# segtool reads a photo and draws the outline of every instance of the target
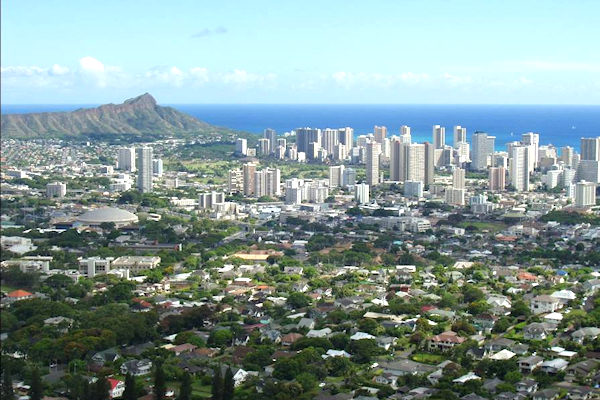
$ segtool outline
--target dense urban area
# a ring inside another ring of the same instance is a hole
[[[600,137],[582,138],[571,147],[557,148],[543,142],[543,136],[530,132],[501,148],[495,137],[479,131],[468,135],[465,127],[455,126],[447,139],[445,127],[434,125],[431,142],[415,143],[409,126],[388,128],[376,125],[372,133],[356,136],[352,128],[332,129],[298,128],[283,135],[266,128],[262,136],[241,135],[235,142],[189,137],[130,143],[87,139],[2,139],[1,198],[1,349],[2,399],[102,399],[325,400],[426,399],[579,400],[600,398],[600,210],[596,196],[600,175]]]

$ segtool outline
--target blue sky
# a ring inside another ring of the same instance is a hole
[[[2,103],[7,104],[62,104],[115,102],[150,91],[160,103],[481,103],[530,104],[600,104],[600,0],[565,1],[483,1],[259,1],[111,1],[6,0],[1,2],[1,25]]]

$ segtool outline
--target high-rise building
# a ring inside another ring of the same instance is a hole
[[[450,187],[446,189],[445,194],[445,200],[447,204],[456,205],[461,206],[465,204],[465,193],[466,193],[465,189],[459,189]]]
[[[341,165],[337,166],[330,166],[329,169],[329,187],[337,187],[342,186],[343,182],[343,176],[345,169],[344,165]]]
[[[321,133],[320,129],[312,128],[297,128],[296,133],[297,151],[300,152],[308,153],[309,144],[313,142],[318,143],[320,146],[321,140]]]
[[[530,172],[537,168],[539,156],[539,134],[533,132],[529,132],[522,135],[521,143],[529,147],[529,164]]]
[[[487,133],[481,132],[474,132],[472,139],[472,154],[471,169],[479,171],[486,170],[489,165],[490,157],[494,152],[495,138],[494,136],[488,136]]]
[[[355,197],[356,201],[360,204],[368,204],[370,200],[370,186],[364,183],[360,183],[355,185]]]
[[[251,162],[243,165],[243,192],[245,196],[253,196],[255,193],[255,175],[257,164]]]
[[[470,144],[467,142],[460,142],[455,148],[455,161],[458,165],[462,165],[467,163],[470,162]]]
[[[338,142],[345,147],[346,154],[350,154],[350,152],[353,146],[354,138],[354,133],[353,129],[349,127],[344,127],[346,128],[342,128],[338,129]]]
[[[491,167],[489,170],[489,191],[503,191],[506,186],[506,168],[502,167]]]
[[[285,204],[301,204],[305,196],[303,196],[303,192],[304,180],[295,178],[285,180]]]
[[[387,135],[387,127],[383,126],[374,126],[374,140],[382,145]]]
[[[600,161],[596,160],[582,160],[578,163],[578,169],[577,180],[598,183],[600,183]]]
[[[600,161],[600,137],[593,138],[581,138],[581,160],[589,160]]]
[[[424,186],[422,181],[414,181],[408,180],[404,182],[404,184],[403,193],[405,197],[409,197],[422,198],[423,196]]]
[[[235,152],[236,154],[246,156],[247,154],[247,150],[248,146],[247,145],[247,139],[241,138],[237,138],[235,146]]]
[[[137,182],[137,186],[139,191],[143,193],[148,193],[152,191],[153,169],[153,165],[152,161],[153,157],[153,148],[145,146],[143,147],[136,148],[136,162],[138,171]]]
[[[262,138],[258,139],[258,146],[259,154],[263,156],[267,156],[271,153],[270,146],[270,140],[266,138]]]
[[[231,193],[244,193],[244,172],[240,169],[229,170],[228,177],[228,191],[231,195]]]
[[[225,200],[225,193],[213,191],[209,193],[203,193],[199,194],[198,206],[203,209],[212,209],[215,204],[219,203],[223,203]]]
[[[356,184],[356,170],[352,168],[345,168],[343,172],[342,179],[342,186],[345,187],[352,186]]]
[[[279,169],[275,168],[266,168],[262,170],[254,172],[254,182],[255,186],[254,193],[255,197],[259,197],[268,196],[268,197],[279,196],[281,195],[280,183],[281,177],[281,173]]]
[[[427,186],[433,184],[434,180],[435,167],[434,160],[435,152],[434,145],[428,142],[424,142],[424,184]]]
[[[263,138],[267,139],[269,142],[269,149],[272,153],[274,151],[277,144],[277,134],[275,130],[270,128],[266,128],[268,129],[264,129],[263,136]]]
[[[391,148],[390,155],[390,180],[395,182],[399,182],[404,181],[404,149],[405,144],[401,142],[401,138],[393,137],[390,144]]]
[[[135,159],[136,155],[134,147],[126,147],[118,149],[118,162],[117,169],[133,172],[136,168]]]
[[[154,175],[161,178],[164,172],[163,165],[163,160],[160,158],[156,159],[153,159],[152,162],[153,175]]]
[[[379,185],[379,162],[381,150],[381,144],[372,140],[371,142],[367,143],[366,150],[367,150],[366,159],[366,180],[370,186]]]
[[[569,146],[565,146],[560,148],[560,160],[567,166],[573,166],[574,151],[573,147]]]
[[[66,185],[65,183],[57,182],[51,182],[53,183],[48,183],[46,186],[46,197],[51,198],[60,198],[65,197],[66,193]]]
[[[413,143],[409,145],[403,145],[404,153],[403,161],[404,167],[403,169],[401,165],[400,171],[404,176],[400,176],[400,181],[425,181],[425,144]]]
[[[326,150],[328,155],[333,155],[335,151],[335,147],[339,144],[339,132],[337,129],[333,129],[327,128],[322,131],[321,137],[321,141],[322,147]]]
[[[453,146],[456,149],[458,149],[459,145],[467,142],[466,136],[467,134],[466,128],[462,127],[458,125],[454,127]]]
[[[510,152],[509,164],[510,182],[516,191],[529,191],[530,175],[530,168],[529,157],[531,153],[530,150],[530,146],[522,145],[516,145],[511,147]]]
[[[443,149],[445,145],[445,127],[439,126],[441,125],[434,125],[433,128],[433,144],[435,149]]]
[[[596,183],[592,182],[580,181],[575,186],[575,205],[580,208],[594,206],[596,205]]]
[[[455,168],[453,172],[452,179],[452,187],[456,189],[465,189],[465,170],[461,168]]]
[[[409,144],[411,143],[411,129],[409,126],[403,125],[400,129],[400,140],[402,143]]]

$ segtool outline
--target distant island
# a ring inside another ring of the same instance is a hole
[[[144,140],[157,139],[170,136],[179,137],[185,137],[196,136],[207,141],[231,141],[240,134],[226,128],[216,127],[170,107],[159,106],[154,98],[150,94],[146,93],[137,97],[127,100],[121,104],[107,104],[94,108],[84,108],[69,112],[53,112],[18,114],[4,114],[1,118],[1,133],[3,138],[27,139],[50,138],[89,138],[109,139],[122,136]]]

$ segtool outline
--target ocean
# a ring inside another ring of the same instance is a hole
[[[260,134],[266,128],[273,128],[280,134],[302,127],[335,128],[348,126],[353,128],[356,135],[372,132],[374,124],[388,127],[388,135],[397,134],[401,125],[410,125],[414,141],[432,140],[432,125],[446,126],[446,143],[452,144],[453,126],[460,125],[467,128],[468,139],[474,131],[483,131],[496,136],[497,151],[503,149],[506,143],[520,139],[522,133],[533,131],[540,134],[540,143],[561,146],[569,145],[578,149],[580,137],[600,136],[600,106],[562,105],[271,105],[267,104],[211,105],[171,104],[172,107],[215,125]],[[1,113],[68,111],[95,105],[2,105]]]

